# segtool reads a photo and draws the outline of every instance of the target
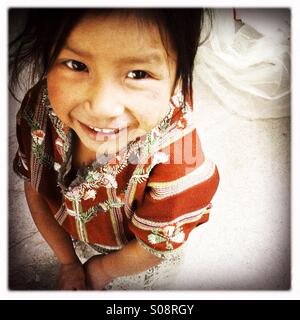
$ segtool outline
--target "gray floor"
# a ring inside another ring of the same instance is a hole
[[[231,114],[209,96],[209,91],[203,90],[208,94],[201,94],[202,99],[197,99],[200,110],[196,115],[199,130],[205,151],[218,165],[221,177],[220,186],[214,200],[214,209],[209,223],[194,231],[189,241],[185,265],[175,287],[191,289],[215,289],[264,290],[288,289],[290,285],[290,146],[290,119],[286,118],[250,121],[235,114]]]
[[[213,99],[208,89],[202,87],[196,78],[195,82],[197,111],[195,117],[206,155],[217,163],[221,177],[220,186],[214,200],[214,208],[209,222],[192,232],[187,245],[184,265],[172,289],[203,290],[235,289],[250,290],[267,290],[288,289],[290,285],[290,124],[289,118],[250,121],[226,110]],[[23,183],[10,169],[9,202],[9,288],[13,290],[53,290],[55,286],[55,276],[58,269],[57,260],[37,231],[32,221],[24,198]],[[10,165],[17,148],[14,127],[14,119],[18,105],[12,101],[10,108],[9,148]]]

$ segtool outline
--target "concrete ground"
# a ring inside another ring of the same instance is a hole
[[[203,146],[207,155],[217,163],[220,173],[220,185],[213,202],[214,206],[209,222],[194,231],[189,240],[184,268],[175,286],[176,288],[217,290],[221,289],[256,290],[262,289],[267,290],[288,289],[290,285],[290,118],[259,120],[248,120],[236,114],[231,114],[212,98],[206,87],[200,97],[196,100],[200,106],[200,110],[196,115],[197,123]]]
[[[286,290],[290,285],[290,118],[285,118],[250,121],[236,114],[232,114],[222,107],[212,96],[208,88],[204,88],[196,78],[195,82],[196,96],[196,105],[200,107],[195,116],[203,146],[207,156],[215,161],[218,166],[221,178],[219,189],[213,201],[214,205],[210,221],[192,232],[188,241],[184,264],[176,282],[171,289],[202,290],[236,289],[245,290]],[[9,285],[10,290],[53,290],[55,286],[55,278],[58,268],[57,260],[34,226],[24,197],[23,182],[12,171],[10,166],[9,203]],[[14,120],[18,105],[12,101],[10,106],[9,150],[10,165],[17,149]]]

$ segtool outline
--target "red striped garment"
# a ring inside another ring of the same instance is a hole
[[[72,159],[72,143],[75,133],[61,122],[53,111],[48,99],[46,81],[41,81],[26,94],[17,116],[17,136],[19,147],[14,162],[14,169],[20,176],[29,181],[35,190],[42,194],[58,222],[73,238],[109,249],[120,249],[130,241],[136,239],[152,252],[163,255],[178,248],[187,241],[190,232],[197,226],[207,221],[211,207],[211,201],[218,187],[219,177],[217,168],[213,162],[205,158],[197,132],[192,122],[191,102],[183,102],[182,95],[173,96],[170,102],[170,111],[160,124],[154,128],[147,134],[128,144],[126,149],[111,157],[101,164],[97,161],[79,169],[75,178],[70,178]]]

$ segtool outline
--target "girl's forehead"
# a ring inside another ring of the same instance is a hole
[[[152,20],[144,20],[137,16],[133,15],[114,13],[107,15],[91,12],[84,15],[83,17],[74,28],[67,39],[66,44],[72,47],[80,48],[86,51],[95,52],[99,49],[106,51],[111,51],[111,54],[116,53],[115,50],[134,52],[139,51],[144,52],[149,50],[158,52],[166,58],[172,54],[172,49],[167,39],[162,39],[161,29]]]

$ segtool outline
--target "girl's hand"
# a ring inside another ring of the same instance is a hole
[[[113,280],[105,271],[103,268],[102,263],[103,256],[97,255],[99,256],[94,256],[84,263],[85,276],[86,276],[87,289],[94,290],[103,290],[106,285],[111,281]]]
[[[87,289],[86,286],[84,268],[83,270],[83,266],[79,261],[74,263],[66,264],[61,264],[58,277],[58,289],[61,290],[83,290]]]

